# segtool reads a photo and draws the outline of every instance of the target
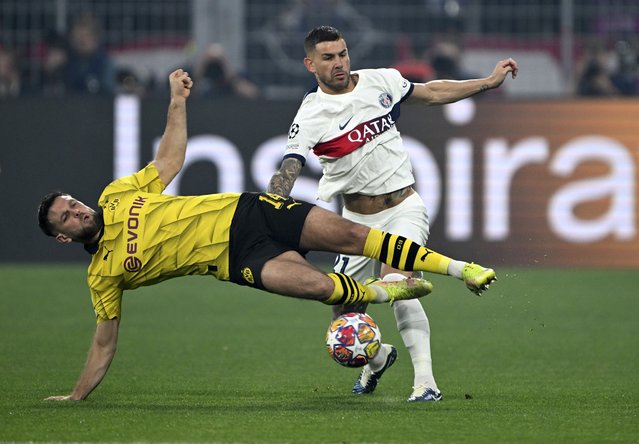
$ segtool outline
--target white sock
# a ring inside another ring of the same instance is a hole
[[[375,300],[371,301],[370,303],[376,304],[388,302],[389,298],[387,291],[382,287],[374,284],[368,286],[373,289],[374,289],[375,293]]]
[[[447,271],[448,275],[461,279],[462,277],[462,273],[463,269],[467,263],[462,261],[452,260],[451,261],[448,266],[448,270]]]
[[[386,359],[391,350],[391,346],[387,344],[382,344],[378,353],[374,358],[369,361],[369,367],[371,371],[375,372],[381,370],[384,366],[386,362]]]
[[[410,354],[415,373],[413,386],[426,385],[436,390],[438,390],[433,374],[430,341],[430,327],[428,319],[424,310],[421,304],[417,299],[410,300],[396,301],[393,305],[398,330]],[[407,278],[397,272],[384,276],[384,280],[392,281]]]

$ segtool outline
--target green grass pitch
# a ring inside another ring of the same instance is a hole
[[[373,306],[368,310],[381,326],[384,341],[398,345],[399,358],[372,396],[356,397],[349,392],[358,370],[342,368],[330,360],[323,344],[330,309],[322,304],[277,296],[202,277],[187,277],[125,293],[118,353],[104,381],[84,403],[43,402],[46,396],[69,393],[83,365],[95,326],[83,265],[9,265],[0,265],[0,372],[0,442],[200,442],[283,443],[575,443],[638,442],[639,436],[639,296],[635,289],[637,271],[500,269],[498,282],[480,299],[452,278],[434,276],[435,292],[423,300],[431,323],[435,375],[445,398],[441,403],[406,404],[413,383],[409,356],[398,335],[389,306]]]

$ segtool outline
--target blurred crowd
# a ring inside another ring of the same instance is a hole
[[[29,94],[38,94],[46,96],[60,96],[74,94],[127,94],[147,95],[166,90],[162,87],[157,89],[158,79],[141,77],[133,66],[124,66],[115,62],[104,45],[101,25],[95,16],[84,14],[73,19],[67,35],[50,34],[36,52],[39,70],[36,82],[25,82],[23,60],[15,49],[0,45],[0,97],[12,97]],[[639,94],[639,40],[622,40],[610,45],[600,40],[594,40],[584,45],[583,51],[577,53],[578,62],[575,67],[574,94],[578,96],[635,96]],[[462,66],[463,49],[461,44],[453,39],[444,39],[426,44],[410,41],[397,50],[395,67],[410,81],[423,82],[435,79],[452,79],[461,80],[478,77],[480,73],[465,71]],[[185,67],[195,79],[194,93],[204,96],[233,96],[251,99],[261,97],[261,89],[245,75],[237,71],[229,61],[223,46],[213,43]],[[175,67],[167,67],[167,73]]]
[[[144,78],[137,73],[135,67],[119,64],[109,54],[103,42],[101,25],[95,17],[89,14],[77,16],[72,22],[68,35],[49,34],[41,46],[34,51],[38,61],[39,71],[36,82],[24,82],[26,69],[17,51],[0,44],[0,98],[31,94],[38,94],[51,97],[78,94],[99,95],[126,94],[149,95],[157,93],[165,95],[166,89],[163,84],[157,89],[157,80],[151,76]],[[206,96],[228,96],[233,95],[246,98],[255,98],[261,96],[258,87],[235,70],[229,61],[223,47],[218,44],[211,44],[193,63],[179,66],[190,72],[195,81],[194,93]],[[173,70],[177,66],[166,67],[166,75]]]
[[[413,82],[427,82],[431,80],[442,79],[463,80],[481,77],[479,73],[470,72],[463,68],[462,63],[462,50],[460,45],[454,41],[449,39],[445,39],[430,45],[415,45],[412,43],[404,43],[399,51],[400,55],[398,62],[392,66],[399,70],[405,78]]]
[[[580,63],[577,68],[576,89],[576,94],[580,96],[634,96],[639,94],[639,66],[638,62],[639,50],[639,41],[632,42],[624,40],[620,40],[615,43],[611,49],[607,48],[601,41],[592,41],[586,47]]]
[[[587,43],[575,68],[574,95],[592,97],[621,96],[639,96],[639,40],[632,42],[624,40],[617,41],[609,48],[599,39]],[[415,82],[425,82],[436,79],[445,79],[462,80],[480,77],[479,73],[471,72],[464,69],[462,63],[462,46],[453,39],[445,39],[426,47],[406,45],[405,54],[394,66],[408,79]]]
[[[61,95],[69,93],[110,94],[116,92],[117,76],[116,68],[101,42],[101,29],[97,20],[88,14],[75,18],[68,36],[49,35],[37,53],[40,69],[38,85],[29,85],[22,80],[25,72],[16,51],[0,46],[0,96],[14,96],[34,92],[46,95]]]

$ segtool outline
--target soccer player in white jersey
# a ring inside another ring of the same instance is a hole
[[[429,234],[428,216],[423,201],[413,188],[414,179],[409,158],[396,125],[400,112],[400,104],[417,103],[432,105],[451,103],[501,85],[509,72],[514,79],[518,69],[517,63],[511,58],[499,61],[488,77],[463,81],[437,80],[425,83],[410,83],[395,69],[368,69],[351,71],[348,49],[342,34],[332,26],[321,26],[310,31],[305,40],[305,68],[316,77],[318,87],[307,93],[290,128],[282,165],[269,182],[268,192],[288,197],[311,149],[319,158],[324,172],[319,184],[318,197],[326,202],[341,194],[344,202],[343,217],[363,224],[397,233],[425,243]],[[430,343],[430,328],[427,316],[418,300],[396,302],[393,306],[397,326],[410,355],[414,369],[413,391],[408,402],[437,401],[443,398],[433,376]],[[373,275],[389,280],[405,278],[411,274],[367,258],[340,255],[334,269],[357,279]],[[396,361],[397,351],[392,345],[384,344],[378,356],[362,370],[352,390],[356,394],[373,393],[383,373]],[[480,282],[485,289],[495,278],[493,270],[475,264],[452,260],[442,272],[468,281]],[[333,315],[354,311],[365,312],[367,303],[333,307]]]

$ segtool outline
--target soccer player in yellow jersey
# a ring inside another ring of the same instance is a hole
[[[450,259],[402,237],[351,222],[334,213],[308,203],[265,193],[231,193],[196,196],[170,196],[161,194],[180,170],[184,162],[187,141],[186,104],[193,83],[188,74],[179,68],[169,76],[171,97],[165,129],[156,158],[146,167],[134,174],[114,181],[105,188],[98,202],[99,210],[95,211],[70,195],[58,192],[45,196],[39,208],[39,222],[41,229],[61,243],[80,242],[92,256],[88,272],[88,283],[97,321],[97,327],[84,369],[71,394],[46,398],[50,400],[81,400],[86,398],[103,379],[115,354],[120,320],[123,291],[185,275],[211,275],[217,278],[283,295],[320,301],[331,305],[364,302],[380,303],[421,297],[431,292],[433,286],[425,279],[412,279],[393,282],[375,280],[362,284],[341,273],[324,273],[304,259],[305,252],[312,250],[368,256],[402,269],[446,273]],[[495,278],[494,270],[478,267],[476,273],[462,278],[468,288],[479,295]]]

